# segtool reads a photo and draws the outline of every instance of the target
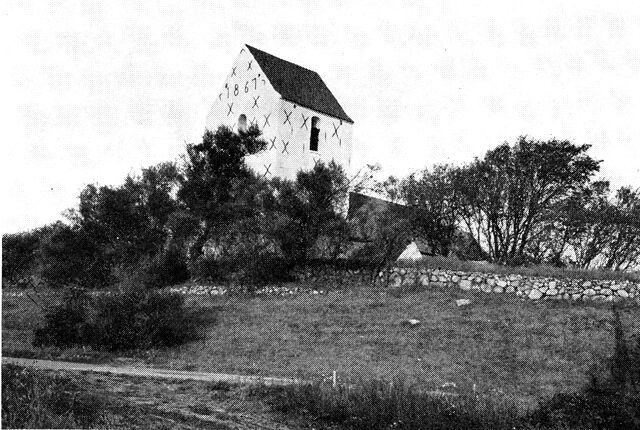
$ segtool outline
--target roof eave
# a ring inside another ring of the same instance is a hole
[[[293,100],[286,98],[280,94],[281,99],[298,105],[304,107],[308,109],[340,120],[354,125],[354,121],[347,115],[345,118],[339,117],[331,113],[324,111],[316,109],[318,108],[308,106],[303,103],[298,102],[300,101]]]

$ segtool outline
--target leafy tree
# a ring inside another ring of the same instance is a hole
[[[105,253],[114,255],[117,262],[134,262],[143,256],[153,255],[161,250],[166,238],[164,227],[171,213],[176,209],[177,203],[171,194],[177,185],[179,174],[175,163],[164,163],[141,170],[141,177],[128,176],[123,185],[116,187],[88,185],[81,193],[79,209],[71,214],[72,220],[97,244],[102,247]]]
[[[246,165],[244,159],[248,155],[255,154],[265,149],[267,144],[261,137],[261,133],[255,125],[244,131],[240,130],[237,134],[225,126],[220,126],[216,132],[206,130],[201,143],[196,145],[187,145],[183,176],[178,193],[178,196],[188,209],[206,223],[211,228],[218,228],[237,216],[235,209],[240,209],[237,197],[243,190],[242,183],[247,180],[252,180],[255,176]]]
[[[234,133],[229,127],[221,126],[214,132],[206,130],[201,143],[196,145],[187,145],[180,185],[177,195],[186,210],[200,225],[192,230],[193,237],[191,241],[190,256],[193,261],[201,256],[203,247],[209,239],[220,237],[229,229],[230,225],[241,219],[256,216],[259,209],[255,203],[259,193],[255,190],[264,187],[264,181],[247,167],[244,160],[246,156],[258,153],[266,148],[267,142],[261,139],[261,133],[255,125],[246,130]]]
[[[544,220],[553,216],[558,204],[569,196],[585,187],[599,168],[599,162],[586,155],[590,145],[575,145],[565,140],[540,141],[521,136],[514,146],[504,144],[488,152],[483,159],[477,159],[472,163],[457,170],[454,181],[461,208],[460,215],[465,226],[484,247],[493,261],[503,263],[518,264],[527,261],[530,242],[545,224]]]
[[[556,226],[562,239],[559,243],[566,245],[566,249],[557,249],[556,254],[558,260],[562,258],[562,254],[569,253],[573,265],[583,269],[592,268],[605,247],[615,227],[612,216],[614,209],[609,199],[609,184],[605,181],[597,181],[570,196],[564,203],[558,212],[559,225]]]
[[[349,235],[346,219],[346,204],[350,183],[341,166],[332,161],[328,164],[318,163],[311,171],[299,171],[295,182],[278,179],[274,179],[272,183],[275,189],[275,198],[267,208],[271,211],[269,223],[274,225],[269,234],[275,238],[287,260],[292,264],[303,264],[314,257],[336,259]]]
[[[113,256],[105,253],[87,232],[78,226],[70,226],[58,221],[52,228],[51,234],[44,237],[41,243],[39,252],[40,256],[39,272],[43,279],[52,285],[59,286],[74,283],[94,287],[101,287],[107,285],[111,280],[110,275]]]
[[[615,226],[604,250],[604,268],[614,270],[624,270],[636,268],[640,265],[640,189],[634,190],[628,187],[622,187],[617,191],[613,205],[612,215],[611,216],[613,225]]]
[[[412,230],[406,207],[390,202],[384,203],[372,199],[356,211],[350,220],[353,229],[357,229],[359,238],[365,244],[351,257],[357,262],[361,262],[371,270],[372,279],[381,271],[394,263],[409,243],[412,237]]]
[[[40,244],[41,230],[31,231],[12,234],[4,234],[2,237],[2,273],[3,285],[8,281],[15,281],[33,272],[37,259],[37,252]]]
[[[67,215],[71,225],[57,224],[51,234],[41,243],[41,271],[44,278],[54,284],[78,283],[97,287],[106,285],[113,281],[112,271],[116,265],[134,266],[143,260],[162,254],[167,246],[168,231],[164,228],[178,204],[173,196],[178,182],[179,173],[175,163],[163,163],[143,169],[140,176],[128,176],[122,185],[113,187],[89,185],[82,190],[78,208],[69,211]],[[156,260],[160,263],[167,262],[161,255]]]
[[[446,165],[436,165],[432,170],[426,169],[419,175],[413,174],[396,184],[397,194],[408,208],[409,223],[415,236],[422,238],[426,241],[433,253],[446,256],[452,249],[456,233],[458,220],[458,204],[454,182],[453,167]]]

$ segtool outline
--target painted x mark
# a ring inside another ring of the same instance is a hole
[[[304,113],[302,113],[302,120],[303,120],[302,124],[300,128],[304,128],[303,127],[308,130],[307,121],[308,123],[309,117],[304,116]]]
[[[285,112],[286,117],[283,123],[284,124],[285,124],[288,122],[291,126],[292,124],[290,120],[290,117],[292,113],[292,110],[291,112],[287,112],[286,109],[283,108],[284,114]]]
[[[258,107],[258,99],[260,98],[259,94],[257,97],[253,97],[254,99],[254,103],[252,107],[252,108],[254,107]]]
[[[263,127],[263,128],[267,126],[268,125],[270,125],[269,120],[269,116],[270,118],[271,113],[270,113],[266,115],[262,115],[265,117],[265,121]]]
[[[335,137],[339,138],[338,131],[339,127],[340,129],[341,124],[340,124],[336,127],[335,123],[332,123],[332,125],[334,129],[334,131],[331,137],[337,136]]]
[[[275,136],[269,141],[271,142],[271,146],[270,146],[269,150],[274,149],[276,146],[275,141],[276,143],[276,138]]]
[[[282,138],[283,148],[282,152],[283,154],[285,153],[289,154],[288,150],[287,148],[290,142],[288,141],[285,142]]]
[[[229,109],[227,116],[228,114],[228,116],[232,114],[233,113],[232,109],[233,105],[233,101],[231,104],[227,104]]]

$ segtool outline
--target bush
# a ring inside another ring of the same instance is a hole
[[[290,276],[291,263],[284,258],[277,245],[263,235],[250,233],[246,227],[234,225],[226,235],[218,240],[214,245],[210,245],[209,253],[199,256],[191,265],[190,272],[197,277],[206,279],[210,281],[227,282],[250,287],[288,280]]]
[[[133,291],[125,293],[96,298],[95,309],[95,321],[93,325],[93,339],[88,343],[98,349],[113,351],[133,349],[147,349],[157,347],[169,347],[178,345],[194,338],[196,333],[193,321],[184,305],[184,298],[177,294],[171,294],[152,291]]]
[[[105,400],[93,394],[87,393],[70,378],[59,375],[48,375],[34,370],[11,365],[2,365],[2,428],[82,428],[111,427],[104,412],[106,407]]]
[[[158,288],[166,286],[174,285],[178,283],[183,282],[189,279],[189,272],[184,252],[174,243],[170,243],[165,249],[154,257],[147,268],[148,278],[145,285],[147,288],[154,287]]]
[[[127,292],[92,298],[81,292],[67,293],[60,304],[47,311],[45,318],[46,325],[34,331],[34,345],[39,346],[53,345],[58,347],[81,346],[90,346],[102,350],[115,351],[175,346],[195,338],[196,330],[194,318],[184,305],[184,299],[181,295],[149,291],[134,290]]]
[[[112,275],[120,286],[120,288],[127,291],[134,290],[140,287],[147,289],[155,289],[177,284],[185,281],[189,279],[189,271],[186,260],[182,251],[176,246],[172,244],[152,258],[148,257],[143,257],[133,264],[123,264],[115,266],[112,270]]]
[[[89,323],[89,316],[91,299],[83,290],[73,288],[65,291],[62,298],[62,302],[49,308],[45,313],[45,326],[40,328],[35,328],[33,344],[37,346],[53,345],[61,347],[69,347],[84,344],[91,336],[92,329]]]

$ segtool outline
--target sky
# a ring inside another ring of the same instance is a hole
[[[603,161],[600,175],[612,181],[613,188],[625,185],[640,187],[640,7],[637,2],[567,1],[400,1],[386,2],[364,1],[175,1],[83,1],[29,2],[5,0],[0,5],[2,46],[2,186],[1,232],[28,230],[59,219],[63,210],[77,206],[79,192],[88,184],[115,185],[146,166],[180,158],[186,144],[201,140],[207,114],[244,42],[318,72],[354,122],[352,170],[368,164],[381,164],[383,175],[403,176],[437,163],[461,164],[482,156],[491,148],[524,134],[537,139],[559,138],[592,145],[590,156]]]

